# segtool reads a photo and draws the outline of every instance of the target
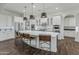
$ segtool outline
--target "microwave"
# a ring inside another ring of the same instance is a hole
[[[54,27],[53,25],[54,29],[59,29],[59,25],[54,25]]]

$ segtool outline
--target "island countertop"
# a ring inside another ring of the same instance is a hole
[[[50,36],[54,37],[60,33],[55,32],[51,32],[45,31],[33,31],[29,30],[25,30],[23,31],[18,31],[21,33],[26,33],[36,35],[52,35]]]

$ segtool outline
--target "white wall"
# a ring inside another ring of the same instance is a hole
[[[14,26],[13,22],[14,24],[13,20],[13,16],[2,14],[0,14],[0,30],[1,28],[0,35],[0,41],[1,41],[13,38],[15,37],[14,30]]]
[[[0,15],[0,27],[7,27],[5,26],[9,27],[13,26],[13,21],[11,20],[13,20],[12,17],[12,16],[1,14]]]
[[[14,16],[21,16],[19,17],[23,16],[21,14],[16,12],[17,13],[7,10],[4,9],[0,10],[0,30],[1,28],[0,35],[0,41],[1,41],[13,38],[15,37],[14,28]],[[6,31],[3,29],[8,29]],[[10,31],[10,29],[11,29],[11,30]]]

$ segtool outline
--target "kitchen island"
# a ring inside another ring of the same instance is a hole
[[[51,37],[51,52],[57,52],[57,48],[58,44],[57,46],[58,42],[57,44],[58,38],[58,34],[60,33],[53,32],[41,31],[33,31],[29,30],[26,30],[22,31],[18,31],[21,33],[33,35],[37,37],[36,41],[37,40],[35,49],[36,48],[40,49],[39,46],[39,35],[50,35]],[[32,46],[32,45],[31,44],[31,46]]]

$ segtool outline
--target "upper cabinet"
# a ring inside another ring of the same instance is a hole
[[[65,15],[64,22],[64,26],[76,26],[76,21],[74,15],[67,15],[66,17]]]
[[[61,25],[61,16],[54,16],[52,20],[53,20],[52,23],[54,25]]]
[[[49,19],[47,18],[40,18],[39,22],[39,26],[40,25],[44,26],[49,25]]]
[[[22,17],[19,17],[15,16],[14,19],[15,25],[15,29],[16,31],[21,30],[25,30],[25,20],[24,22]]]

